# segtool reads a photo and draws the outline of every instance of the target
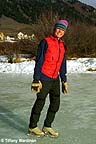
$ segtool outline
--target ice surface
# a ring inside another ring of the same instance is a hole
[[[81,74],[75,73],[68,74],[68,81],[69,85],[68,89],[68,93],[69,94],[65,95],[61,93],[61,103],[60,108],[56,116],[53,124],[52,127],[54,127],[60,134],[58,138],[52,138],[48,136],[46,136],[39,138],[34,135],[32,135],[28,136],[27,134],[29,122],[30,115],[32,106],[37,96],[33,93],[31,93],[31,90],[32,74],[27,74],[29,75],[23,74],[1,73],[0,76],[0,144],[54,144],[96,144],[96,74],[88,73]],[[42,128],[48,107],[49,103],[49,100],[47,96],[46,102],[39,121],[38,125],[41,129]]]

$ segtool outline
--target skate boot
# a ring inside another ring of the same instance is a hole
[[[43,127],[42,131],[46,134],[50,134],[51,137],[58,137],[59,133],[52,128],[50,127]]]
[[[42,131],[37,127],[33,128],[29,128],[28,130],[28,134],[34,134],[38,136],[44,136],[44,132]]]

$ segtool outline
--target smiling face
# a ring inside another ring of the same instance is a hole
[[[65,33],[65,30],[60,28],[56,28],[54,32],[54,35],[59,39],[63,37]]]

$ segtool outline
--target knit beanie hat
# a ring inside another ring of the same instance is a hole
[[[66,30],[68,26],[68,21],[66,20],[58,20],[55,25],[54,27],[56,28],[60,28]]]

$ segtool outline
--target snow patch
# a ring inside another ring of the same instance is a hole
[[[13,64],[8,63],[7,58],[6,56],[0,56],[0,73],[28,73],[26,74],[32,73],[34,72],[35,62],[34,60],[30,61],[27,61],[19,63],[11,63]],[[91,71],[92,73],[95,72],[96,74],[96,58],[79,58],[77,59],[67,60],[67,69],[68,73],[86,73],[91,72],[89,71],[88,70],[90,69],[94,71]]]

